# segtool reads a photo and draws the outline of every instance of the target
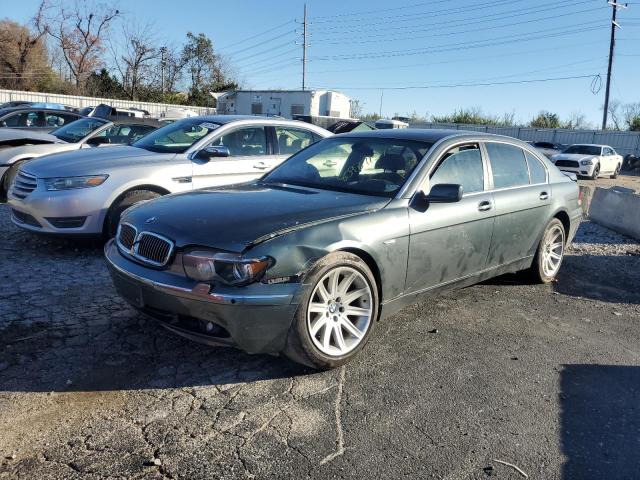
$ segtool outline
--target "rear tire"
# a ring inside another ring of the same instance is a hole
[[[613,179],[617,178],[618,174],[619,174],[621,169],[621,165],[619,164],[617,164],[616,168],[613,174],[611,175],[610,176],[611,179]]]
[[[309,285],[303,295],[288,333],[286,344],[283,353],[292,361],[320,370],[335,368],[347,363],[366,345],[378,316],[379,302],[376,281],[368,266],[359,256],[346,252],[333,252],[320,259],[306,276],[305,282]]]
[[[561,266],[563,260],[566,243],[566,233],[563,224],[559,219],[553,218],[548,224],[545,229],[537,249],[532,265],[527,271],[530,278],[537,283],[549,283],[555,280]]]
[[[137,203],[157,198],[161,196],[159,193],[147,190],[134,190],[127,193],[113,204],[112,204],[107,213],[103,230],[105,237],[110,238],[115,237],[120,217],[123,211]]]

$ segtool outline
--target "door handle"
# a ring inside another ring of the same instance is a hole
[[[540,193],[539,198],[541,200],[545,200],[549,199],[549,197],[548,193],[543,191],[543,192]]]
[[[481,211],[487,211],[491,209],[492,207],[492,205],[490,201],[483,201],[478,204],[478,210]]]
[[[269,168],[268,165],[263,162],[258,162],[258,163],[253,165],[253,169],[254,168],[262,170]]]

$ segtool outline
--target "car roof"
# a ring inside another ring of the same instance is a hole
[[[377,138],[410,140],[434,143],[445,138],[452,137],[467,137],[476,139],[479,138],[507,140],[522,143],[520,140],[510,137],[481,132],[447,129],[417,129],[407,128],[405,129],[384,129],[368,131],[349,132],[337,135],[337,137]]]
[[[79,115],[79,113],[64,109],[56,109],[41,107],[14,106],[16,107],[11,107],[0,109],[0,115],[4,115],[10,113],[21,111],[27,111],[25,112],[34,111],[42,111],[58,113],[72,114]]]
[[[600,144],[595,144],[579,143],[575,143],[577,144],[572,144],[569,146],[584,146],[603,147],[607,147],[612,148],[608,146],[610,145]]]
[[[238,121],[270,122],[279,123],[287,123],[293,125],[302,125],[313,126],[315,125],[297,120],[292,120],[279,117],[254,115],[206,115],[202,116],[195,116],[182,118],[179,120],[190,120],[197,119],[216,123],[225,124]]]
[[[102,120],[109,121],[116,125],[124,124],[131,125],[148,125],[152,126],[159,127],[165,126],[165,124],[157,120],[149,118],[121,117],[105,119],[101,117],[83,117],[86,118],[97,118]]]

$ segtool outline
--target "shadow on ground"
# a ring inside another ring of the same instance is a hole
[[[617,480],[638,478],[640,471],[640,367],[608,365],[565,365],[561,373],[561,391],[560,395],[561,413],[561,446],[566,459],[563,469],[563,479],[602,479]]]
[[[640,291],[638,287],[640,283],[640,256],[618,255],[565,255],[557,281],[552,284],[554,291],[559,294],[612,303],[623,303],[640,304]],[[482,282],[487,285],[536,285],[524,272],[522,273],[504,275]],[[619,280],[625,278],[624,283]],[[629,281],[630,277],[634,281]]]
[[[87,323],[80,328],[52,327],[44,323],[35,323],[30,326],[4,330],[0,345],[0,391],[35,392],[111,391],[116,390],[163,389],[202,386],[224,385],[309,374],[313,371],[282,358],[266,355],[249,355],[232,348],[204,346],[178,337],[166,331],[152,320],[131,311],[127,316],[100,319],[97,323]]]

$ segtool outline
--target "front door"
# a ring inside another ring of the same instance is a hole
[[[426,193],[433,185],[447,183],[460,184],[463,188],[462,201],[454,203],[431,203],[424,212],[413,209],[409,210],[410,232],[410,243],[406,285],[405,289],[407,293],[416,293],[439,285],[451,283],[484,270],[491,241],[494,222],[493,196],[487,191],[486,170],[479,144],[472,143],[454,147],[446,152],[439,161],[437,168],[423,188]]]
[[[210,145],[217,146],[226,146],[230,153],[229,157],[200,158],[196,155],[193,160],[193,175],[192,180],[194,189],[245,182],[258,178],[275,166],[278,161],[272,151],[271,146],[267,140],[267,133],[264,126],[244,126],[224,133],[215,139]]]
[[[514,145],[496,142],[486,142],[486,147],[492,174],[493,192],[495,204],[495,229],[487,263],[487,267],[495,267],[513,262],[533,255],[537,246],[540,234],[546,223],[552,192],[547,182],[546,169],[532,154]]]

